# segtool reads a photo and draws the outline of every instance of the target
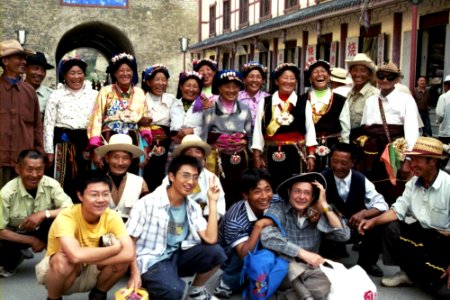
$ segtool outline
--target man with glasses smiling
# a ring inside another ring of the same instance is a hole
[[[181,299],[188,293],[188,299],[213,299],[204,286],[207,280],[215,273],[226,258],[224,251],[217,243],[218,235],[217,204],[220,194],[217,178],[210,178],[208,193],[209,218],[207,222],[203,217],[200,205],[187,197],[193,192],[197,185],[203,167],[197,158],[183,155],[174,158],[169,165],[168,171],[169,185],[163,184],[153,192],[135,203],[131,211],[127,226],[128,232],[136,244],[136,261],[131,268],[131,285],[136,288],[142,285],[149,293],[151,298],[172,300]],[[179,277],[196,275],[188,291],[186,283]]]
[[[397,185],[393,186],[389,180],[387,174],[384,164],[380,163],[380,158],[387,144],[393,142],[398,138],[405,137],[407,144],[407,148],[411,149],[419,136],[419,120],[420,118],[416,103],[413,97],[396,89],[395,84],[399,82],[401,75],[400,69],[394,64],[390,62],[379,66],[375,76],[380,93],[372,96],[366,100],[364,111],[361,123],[363,136],[358,139],[364,150],[364,156],[362,164],[362,169],[367,178],[374,183],[378,192],[382,193],[388,203],[393,203],[401,193],[404,187],[404,182],[400,183],[397,179]]]

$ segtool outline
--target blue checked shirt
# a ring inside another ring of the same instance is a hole
[[[287,201],[282,201],[278,202],[273,202],[265,214],[273,214],[279,219],[286,233],[286,237],[283,237],[277,226],[269,226],[264,228],[261,234],[261,242],[264,247],[274,251],[285,255],[289,257],[297,257],[300,249],[318,253],[322,234],[325,234],[326,238],[337,241],[347,241],[350,237],[350,230],[343,220],[341,219],[342,228],[335,228],[331,227],[325,215],[323,213],[318,222],[312,224],[306,221],[300,227],[298,220],[296,211],[292,207]]]
[[[150,267],[164,258],[163,255],[167,245],[170,203],[168,198],[167,191],[168,185],[161,185],[152,193],[135,202],[131,211],[130,216],[126,225],[128,234],[136,239],[136,249],[137,263],[141,274],[145,273]],[[184,250],[201,243],[201,239],[197,232],[206,230],[207,226],[207,221],[203,218],[201,206],[192,200],[186,199],[187,203],[186,209],[189,228],[189,232],[186,239],[181,244],[181,248]]]

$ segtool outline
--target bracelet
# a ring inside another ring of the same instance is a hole
[[[330,205],[329,205],[325,207],[324,206],[323,211],[324,213],[333,211],[334,210],[332,206]]]
[[[314,154],[310,154],[305,157],[307,158],[311,158],[316,159],[315,155]]]

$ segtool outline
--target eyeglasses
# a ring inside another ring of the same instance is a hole
[[[188,181],[192,179],[193,181],[197,182],[199,178],[199,175],[195,174],[191,174],[187,172],[181,172],[181,174],[182,178],[186,181]]]
[[[388,81],[394,81],[398,76],[398,74],[392,73],[386,73],[378,72],[380,73],[376,73],[376,75],[379,80],[384,80],[386,77]]]

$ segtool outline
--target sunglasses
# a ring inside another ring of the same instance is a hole
[[[376,75],[379,80],[384,80],[386,77],[388,81],[394,81],[398,76],[398,74],[390,73],[385,73],[379,72],[381,73],[377,73]]]

